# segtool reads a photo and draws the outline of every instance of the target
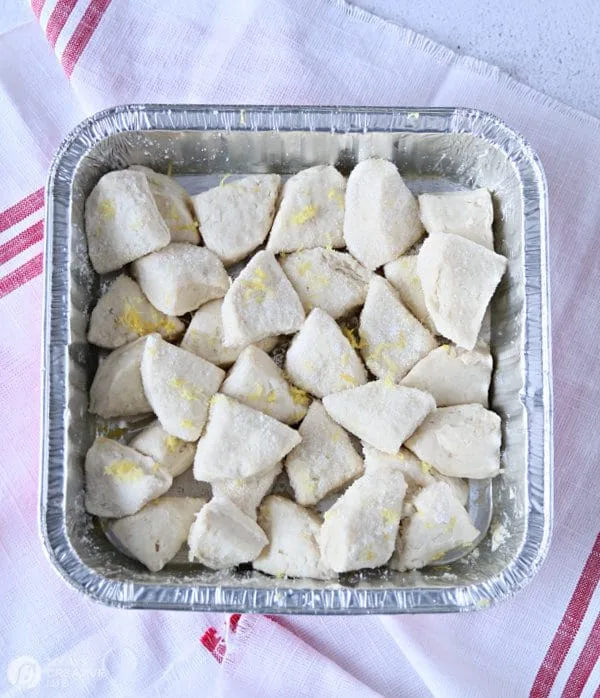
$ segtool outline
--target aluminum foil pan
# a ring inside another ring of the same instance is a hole
[[[40,503],[40,527],[45,547],[55,567],[67,581],[91,598],[116,607],[281,613],[342,614],[464,611],[482,608],[516,593],[535,575],[545,555],[550,539],[552,515],[552,441],[547,239],[547,199],[544,175],[537,157],[523,139],[495,117],[472,109],[230,107],[133,105],[104,110],[80,124],[58,149],[47,184],[43,421]],[[503,427],[502,474],[491,483],[470,488],[470,511],[484,528],[492,517],[487,536],[475,551],[451,564],[405,573],[381,570],[345,575],[338,581],[278,580],[249,569],[216,572],[185,562],[184,556],[155,575],[110,545],[98,524],[83,509],[83,461],[98,426],[87,411],[88,391],[97,363],[97,350],[86,342],[87,321],[99,294],[99,279],[89,265],[82,222],[85,199],[102,174],[137,163],[175,174],[193,194],[214,185],[225,174],[275,172],[285,175],[313,165],[331,163],[347,174],[358,161],[372,155],[393,159],[414,192],[489,187],[494,197],[496,250],[509,258],[509,268],[492,302],[491,345],[495,363],[490,405],[501,415]]]

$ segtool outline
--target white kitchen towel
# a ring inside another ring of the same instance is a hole
[[[600,611],[600,509],[598,493],[600,363],[598,359],[600,188],[600,123],[525,87],[493,67],[457,55],[413,33],[336,0],[247,0],[213,1],[32,0],[36,19],[0,37],[0,168],[4,175],[0,195],[0,604],[0,690],[7,695],[70,696],[245,696],[346,695],[499,697],[508,696],[593,696],[599,684]],[[525,135],[542,158],[549,184],[555,412],[556,508],[554,538],[547,563],[525,592],[495,608],[469,615],[347,618],[272,618],[122,611],[100,607],[68,587],[51,571],[36,534],[38,458],[43,186],[53,151],[70,128],[86,115],[113,103],[154,102],[474,106],[495,113]]]

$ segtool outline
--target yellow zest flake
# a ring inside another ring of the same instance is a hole
[[[298,273],[302,276],[306,275],[310,270],[311,270],[312,266],[311,262],[307,260],[299,264],[297,268]]]
[[[270,390],[266,398],[267,403],[271,404],[275,402],[277,398],[276,395],[276,391],[274,390]]]
[[[223,397],[221,393],[216,393],[210,398],[209,405],[212,406],[216,404]]]
[[[248,394],[247,398],[251,400],[256,400],[260,399],[263,395],[264,391],[263,387],[260,383],[256,383],[254,389]]]
[[[333,245],[332,243],[328,243],[325,245],[325,249],[329,251],[332,251],[333,249]]]
[[[363,553],[362,557],[368,561],[371,561],[375,559],[375,553],[369,548],[367,548]]]
[[[98,206],[98,210],[101,217],[106,221],[114,219],[116,213],[116,209],[113,201],[109,199],[104,199],[99,202]]]
[[[307,393],[303,390],[295,386],[291,385],[289,387],[289,392],[291,396],[294,403],[301,406],[305,406],[308,405],[310,399]]]
[[[187,429],[191,429],[195,426],[193,421],[189,419],[182,419],[180,422],[181,427]]]
[[[177,391],[181,397],[188,401],[197,401],[203,396],[203,392],[195,386],[185,382],[182,378],[174,378],[169,381],[169,385],[177,390]]]
[[[312,219],[317,215],[317,209],[314,205],[310,204],[303,208],[291,217],[292,224],[297,225],[302,225],[306,223]]]
[[[393,376],[399,375],[400,371],[398,364],[391,359],[386,355],[382,355],[381,359],[383,363]]]
[[[360,349],[365,348],[366,342],[362,339],[357,339],[354,329],[346,326],[342,326],[341,328],[344,335],[347,339],[353,349]]]
[[[231,173],[227,173],[222,177],[220,181],[219,186],[222,187],[224,186],[226,182],[232,175]]]
[[[144,476],[144,470],[134,462],[130,460],[125,459],[115,461],[104,468],[105,474],[112,475],[122,482],[135,482]]]
[[[341,357],[341,366],[343,367],[347,367],[350,361],[350,354],[348,353],[343,353]]]
[[[340,379],[346,383],[351,384],[349,385],[355,386],[357,385],[357,381],[355,377],[347,373],[341,373],[340,375]]]
[[[275,575],[276,578],[279,579],[283,579],[285,577],[285,573],[283,572],[277,572]]]
[[[405,259],[399,259],[400,264],[403,268],[408,269],[410,265],[408,260],[404,258]]]
[[[339,190],[334,188],[329,189],[327,196],[329,200],[334,200],[341,207],[339,208],[344,208],[344,204],[345,202],[343,193]]]
[[[452,516],[446,526],[446,532],[448,533],[452,532],[455,527],[456,523],[456,517]]]
[[[395,387],[395,383],[393,379],[392,374],[388,373],[383,380],[384,387],[391,388]]]
[[[388,508],[384,508],[381,512],[384,523],[388,525],[395,524],[399,517],[397,512]]]
[[[420,286],[420,281],[419,277],[415,275],[411,278],[410,282],[413,286],[418,287]]]
[[[191,231],[193,232],[197,230],[199,226],[197,222],[195,222],[191,224],[183,224],[175,226],[171,226],[174,231],[177,232],[184,232]]]
[[[116,440],[128,433],[129,429],[121,427],[117,427],[109,428],[108,426],[104,426],[99,428],[99,433],[109,439]]]
[[[432,465],[424,461],[421,461],[420,465],[422,473],[425,474],[429,474],[433,467]]]
[[[449,353],[450,351],[450,345],[448,344],[442,344],[440,348],[446,352]]]
[[[158,463],[154,462],[152,466],[151,471],[154,475],[155,474],[158,472],[159,468],[160,467]]]
[[[140,231],[143,227],[144,223],[141,219],[137,219],[130,223],[129,227],[132,232],[136,232]]]
[[[438,560],[442,558],[446,555],[447,551],[441,551],[432,557],[430,561],[433,562]]]
[[[338,513],[335,509],[330,509],[325,512],[323,516],[324,520],[329,520],[327,519],[335,517],[339,514]]]
[[[397,348],[401,349],[401,350],[405,348],[407,343],[406,340],[404,333],[400,332],[396,343]]]
[[[168,452],[171,453],[175,452],[181,445],[182,441],[178,438],[174,436],[170,435],[165,440],[165,446]]]
[[[336,429],[338,430],[332,431],[332,432],[330,437],[332,442],[336,443],[342,438],[342,434],[343,434],[342,430]]]
[[[172,319],[166,316],[162,316],[159,312],[153,309],[151,315],[151,319],[146,319],[138,309],[134,303],[128,301],[124,305],[123,311],[118,317],[118,322],[125,327],[139,336],[141,336],[162,330],[165,334],[170,335],[174,334],[176,330],[176,326]]]
[[[267,292],[270,290],[265,281],[267,277],[266,273],[259,266],[254,270],[252,278],[243,281],[245,287],[244,296],[244,300],[247,301],[253,300],[261,304],[265,299]]]

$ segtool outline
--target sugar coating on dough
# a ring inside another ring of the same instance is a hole
[[[323,248],[315,248],[299,251],[282,257],[280,264],[299,296],[305,310],[309,312],[316,307],[320,308],[336,319],[349,313],[361,306],[364,302],[371,273],[349,254]]]
[[[387,160],[377,159],[369,159],[361,162],[353,169],[348,179],[344,225],[344,237],[348,251],[367,268],[373,270],[382,265],[395,259],[402,254],[422,236],[423,230],[419,217],[417,201],[405,184],[395,165]]]
[[[141,364],[141,372],[145,393],[162,427],[169,433],[185,441],[196,441],[200,436],[207,418],[210,398],[217,392],[225,375],[223,370],[197,356],[164,341],[157,334],[148,337]]]
[[[192,522],[206,500],[200,498],[163,496],[147,504],[138,513],[108,522],[106,528],[109,537],[117,540],[121,548],[142,563],[152,572],[158,572],[174,557],[187,539]]]
[[[471,191],[463,191],[434,194],[421,194],[418,198],[421,221],[429,234],[449,233],[459,235],[483,246],[490,250],[494,251],[494,245],[492,225],[493,221],[493,205],[491,195],[488,189],[483,188]]]
[[[360,316],[359,329],[361,352],[368,367],[374,375],[392,382],[399,382],[414,365],[437,346],[435,338],[407,309],[400,300],[396,292],[388,282],[378,275],[374,275],[370,282],[365,304]]]
[[[226,498],[215,497],[201,509],[190,529],[188,539],[190,563],[195,559],[212,569],[224,569],[235,565],[253,561],[257,557],[268,542],[266,535],[253,519],[245,514]]]
[[[318,397],[324,396],[366,383],[367,373],[359,357],[338,325],[325,311],[315,308],[308,316],[297,335],[293,339],[286,355],[285,368],[290,378],[296,385]]]
[[[286,424],[294,424],[300,421],[306,413],[309,401],[308,397],[288,383],[282,371],[266,353],[257,347],[251,345],[242,351],[236,362],[229,372],[221,388],[221,392]]]
[[[121,517],[136,513],[151,500],[165,493],[172,484],[172,476],[152,459],[121,443],[104,437],[97,437],[85,457],[85,507],[89,513],[104,517]]]
[[[142,336],[156,332],[166,339],[172,339],[183,333],[185,326],[177,317],[166,315],[154,308],[144,295],[139,285],[131,278],[122,273],[112,284],[99,300],[91,314],[88,332],[88,341],[104,348],[117,348]]]
[[[304,505],[314,505],[330,493],[342,487],[361,475],[364,469],[363,460],[354,448],[348,434],[335,422],[331,419],[319,401],[313,401],[298,430],[303,440],[288,455],[284,463],[297,503]]]
[[[292,252],[298,250],[319,247],[339,248],[344,246],[343,234],[345,179],[337,169],[330,165],[321,165],[302,170],[284,183],[282,199],[266,247],[273,252]]]
[[[272,468],[250,477],[227,480],[216,480],[211,483],[213,496],[227,498],[244,513],[256,520],[256,510],[273,485],[275,480],[282,470],[282,464],[278,463]]]
[[[449,476],[479,479],[490,478],[498,474],[500,467],[501,421],[497,414],[484,408],[479,404],[471,404],[436,409],[430,413],[413,435],[406,442],[406,446],[422,460],[433,465],[441,473]]]
[[[137,260],[132,265],[132,271],[143,291],[153,305],[164,313],[175,315],[182,315],[197,309],[201,305],[213,299],[223,297],[229,288],[230,281],[221,261],[215,254],[206,248],[184,243],[172,243],[162,250]]]
[[[263,243],[269,232],[273,220],[281,179],[276,173],[263,175],[253,175],[231,182],[223,181],[221,185],[192,197],[193,204],[200,226],[200,231],[205,245],[220,257],[226,266],[241,260]]]
[[[104,418],[133,416],[152,412],[152,408],[145,394],[142,382],[141,371],[141,363],[147,337],[143,337],[113,351],[100,362],[90,389],[89,411]]]
[[[224,479],[237,479],[250,477],[271,469],[300,442],[301,438],[297,431],[266,415],[226,395],[217,394],[211,402],[209,419],[203,435],[198,444],[194,464],[194,475],[196,479],[211,482]]]
[[[396,290],[402,302],[411,313],[431,332],[435,334],[437,331],[427,309],[420,280],[417,273],[417,255],[406,255],[384,265],[383,269],[386,278]]]
[[[313,513],[284,497],[272,495],[266,498],[259,510],[258,523],[266,533],[269,543],[253,563],[254,569],[280,578],[289,577],[302,577],[318,579],[326,579],[334,576],[333,571],[327,569],[323,563],[318,542],[321,526],[319,518]]]
[[[467,239],[450,233],[441,235],[432,235],[425,240],[418,254],[417,270],[422,286],[427,307],[439,333],[466,349],[474,349],[486,310],[496,288],[506,269],[507,259]]]
[[[164,430],[158,420],[141,431],[130,441],[129,446],[150,457],[175,478],[192,466],[196,448],[195,443],[184,441]]]
[[[395,385],[382,380],[376,380],[359,387],[326,396],[323,400],[323,405],[332,419],[359,438],[381,451],[395,454],[404,442],[417,428],[435,407],[435,402],[429,394],[415,389]]]
[[[264,250],[257,253],[250,261],[235,280],[225,296],[222,308],[223,338],[226,346],[244,346],[264,339],[282,334],[291,334],[297,331],[303,323],[305,314],[298,295],[271,252]]]

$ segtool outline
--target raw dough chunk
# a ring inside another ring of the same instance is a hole
[[[321,248],[316,248],[293,253],[281,260],[282,267],[297,292],[307,313],[315,307],[321,308],[335,319],[351,312],[363,304],[365,300],[369,279],[372,274],[349,254]]]
[[[374,568],[385,564],[390,558],[394,550],[406,489],[406,483],[400,468],[390,468],[387,472],[379,469],[367,473],[354,482],[326,513],[321,530],[320,547],[324,563],[338,573],[364,568]]]
[[[482,479],[493,477],[498,474],[500,466],[501,420],[497,414],[484,408],[479,404],[471,404],[451,407],[439,408],[432,412],[415,432],[406,442],[406,446],[425,462],[430,463],[441,473],[449,476]]]
[[[253,567],[259,571],[279,577],[303,577],[319,579],[326,579],[332,577],[334,572],[326,569],[322,561],[318,541],[321,523],[316,515],[291,501],[279,496],[268,496],[259,509],[258,522],[267,535],[269,544],[254,562]]]
[[[467,513],[448,485],[443,482],[435,482],[424,488],[413,500],[415,511],[401,528],[396,551],[391,561],[391,567],[398,570],[417,569],[443,557],[446,553],[462,545],[467,545],[476,539],[479,533],[472,523]]]
[[[385,276],[397,291],[402,302],[419,321],[429,330],[435,334],[437,331],[427,309],[420,280],[417,274],[417,255],[406,255],[386,264],[383,269]]]
[[[152,412],[152,408],[145,394],[140,369],[147,337],[143,337],[112,352],[100,362],[90,389],[90,400],[89,411],[104,418],[132,416]]]
[[[109,517],[122,517],[135,513],[151,500],[157,498],[168,490],[172,482],[172,476],[150,458],[142,455],[135,450],[116,441],[103,437],[98,437],[88,451],[85,460],[86,487],[85,504],[87,511],[98,516]]]
[[[135,165],[128,169],[138,171],[146,176],[155,201],[159,211],[168,227],[172,242],[188,242],[197,245],[200,241],[197,223],[192,212],[192,202],[186,190],[174,179],[167,175],[158,173],[147,167]]]
[[[309,315],[288,349],[286,356],[286,370],[292,381],[300,387],[316,396],[320,397],[366,383],[367,375],[362,362],[336,322],[326,312],[316,307]]]
[[[438,194],[423,194],[418,197],[421,221],[429,234],[450,233],[464,237],[493,251],[494,247],[492,224],[493,220],[493,205],[489,190],[483,188],[472,191],[451,192]]]
[[[282,472],[282,466],[279,462],[275,467],[250,478],[230,480],[218,480],[212,482],[212,492],[215,497],[224,497],[228,499],[244,513],[256,520],[256,510],[265,496],[271,488],[276,478]]]
[[[116,270],[136,259],[162,248],[170,242],[169,231],[157,207],[145,174],[129,170],[110,172],[102,177],[92,191],[85,204],[85,224],[90,260],[95,270],[101,274]]]
[[[348,180],[344,226],[344,236],[348,250],[367,268],[373,270],[382,265],[395,259],[415,243],[423,235],[423,229],[419,218],[417,201],[405,184],[395,165],[387,160],[369,159],[361,162],[353,169]]]
[[[245,346],[263,339],[281,334],[290,334],[296,332],[304,322],[304,310],[296,292],[271,252],[265,250],[257,253],[242,271],[225,296],[222,308],[223,334],[225,346]]]
[[[433,336],[405,307],[390,284],[380,276],[374,275],[370,282],[365,304],[360,316],[359,332],[361,343],[361,352],[369,369],[379,378],[385,378],[392,382],[399,382],[414,365],[436,347],[437,343]]]
[[[152,572],[158,572],[176,555],[187,538],[195,516],[205,503],[204,499],[185,497],[172,497],[164,496],[151,502],[135,514],[109,522],[106,527],[109,536],[115,539],[123,549],[142,563]]]
[[[386,453],[397,453],[401,445],[417,428],[435,407],[435,402],[430,395],[418,390],[394,385],[378,379],[362,386],[326,396],[323,400],[323,405],[331,417],[340,425],[370,445]]]
[[[212,569],[221,569],[252,561],[257,557],[268,542],[266,535],[253,519],[246,515],[227,499],[215,497],[201,509],[190,529],[188,540],[190,563],[196,558],[203,564]]]
[[[146,298],[138,284],[126,275],[121,275],[114,281],[106,292],[100,299],[91,314],[88,332],[88,341],[104,348],[117,348],[142,336],[156,332],[166,339],[172,339],[183,333],[185,326],[177,317],[166,315],[155,309]]]
[[[273,252],[291,252],[302,249],[321,247],[343,247],[344,198],[346,182],[343,176],[331,165],[311,167],[296,174],[284,184],[282,200],[275,218],[267,246]]]
[[[420,278],[428,310],[435,323],[438,332],[465,349],[473,349],[476,343],[485,312],[496,288],[506,269],[507,259],[463,237],[448,233],[441,235],[433,235],[426,239],[418,255],[417,271]]]
[[[146,395],[163,428],[170,434],[186,441],[196,441],[202,432],[207,417],[210,398],[216,393],[225,375],[224,371],[203,359],[164,341],[157,335],[152,335],[148,338],[141,365],[142,379]]]
[[[306,413],[308,405],[308,398],[299,391],[293,389],[284,377],[283,372],[265,352],[252,345],[243,350],[227,377],[222,386],[221,392],[286,424],[294,424],[301,420]]]
[[[230,280],[219,258],[208,249],[184,243],[172,243],[164,249],[136,261],[132,266],[132,270],[143,291],[153,305],[164,313],[175,315],[182,315],[195,309],[210,300],[223,297],[229,288]]]
[[[281,177],[276,174],[252,175],[252,176],[219,186],[197,195],[192,198],[204,244],[221,258],[226,266],[242,259],[264,242],[272,225]]]
[[[219,394],[214,397],[211,403],[209,420],[204,433],[198,444],[194,464],[194,474],[196,479],[211,482],[218,480],[247,478],[272,469],[301,439],[298,432],[257,410],[252,409],[232,398]]]
[[[152,458],[174,478],[186,471],[192,465],[196,448],[195,443],[186,442],[170,434],[161,427],[160,423],[156,421],[144,429],[132,439],[129,446]]]
[[[483,346],[470,351],[446,344],[437,348],[418,362],[404,378],[400,384],[428,392],[433,396],[438,407],[477,403],[487,407],[489,389],[493,364],[492,358],[488,348]]]
[[[353,447],[349,435],[331,419],[319,401],[313,401],[305,418],[298,429],[303,441],[287,455],[285,465],[291,485],[294,491],[296,501],[303,505],[314,505],[331,492],[340,488],[362,474],[364,468],[362,459]]]

